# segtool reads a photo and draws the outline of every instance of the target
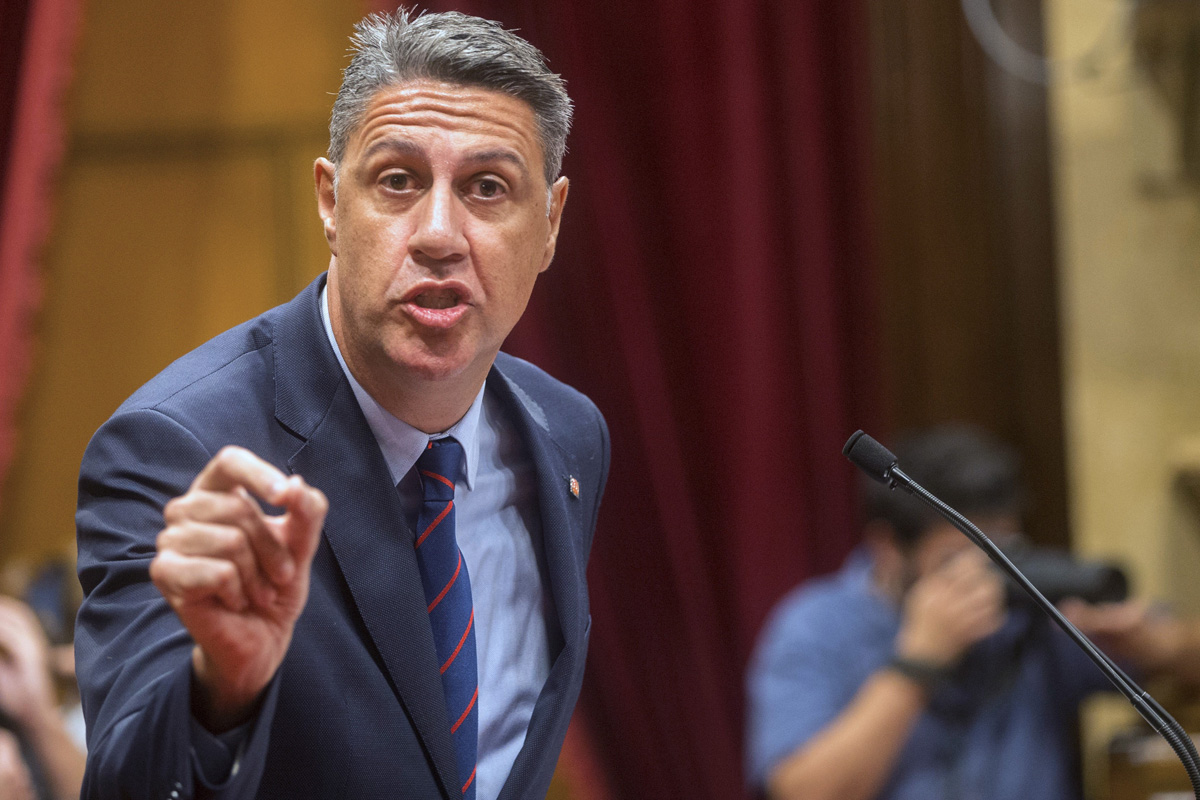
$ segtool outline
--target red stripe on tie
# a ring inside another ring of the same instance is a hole
[[[453,507],[453,500],[450,500],[446,507],[430,524],[425,531],[421,534],[416,543],[415,547],[419,547],[432,531],[437,527],[450,511]]]
[[[444,674],[449,667],[453,662],[461,650],[473,626],[473,608],[466,629],[454,651],[440,669],[440,673]]]
[[[462,788],[462,792],[465,794],[468,788],[472,783],[475,777],[476,773],[477,767],[475,769],[474,767],[470,776]]]
[[[476,687],[474,694],[466,709],[452,727],[451,732],[453,735],[468,716],[476,701],[478,696],[478,687]],[[470,784],[470,780],[468,780],[467,784],[464,785],[464,790]],[[474,771],[473,769],[472,778],[474,775]]]
[[[427,607],[427,612],[431,612],[440,602],[445,596],[454,584],[461,570],[462,562],[462,556],[461,551],[459,551],[456,569],[452,577],[440,593]]]
[[[420,473],[425,476],[432,478],[441,482],[453,490],[455,488],[455,484],[444,476],[428,470],[421,470]]]

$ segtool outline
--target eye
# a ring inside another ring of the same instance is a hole
[[[388,174],[383,177],[382,182],[385,187],[393,191],[404,191],[411,188],[411,177],[405,173],[399,172],[394,172]]]
[[[480,197],[487,198],[493,198],[501,196],[505,193],[505,187],[500,181],[488,178],[482,178],[475,182],[475,191]]]

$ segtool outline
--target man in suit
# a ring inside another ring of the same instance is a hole
[[[410,17],[403,11],[362,21],[332,116],[329,157],[315,163],[318,207],[331,252],[329,270],[292,301],[219,336],[176,362],[132,396],[95,435],[82,461],[78,516],[80,578],[86,595],[76,632],[78,670],[90,743],[83,797],[541,798],[545,795],[582,679],[589,620],[584,572],[608,465],[607,428],[591,401],[527,363],[498,352],[553,255],[568,184],[559,174],[571,110],[563,85],[534,47],[492,23],[455,13]]]

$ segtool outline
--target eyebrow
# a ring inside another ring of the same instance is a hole
[[[524,160],[510,150],[506,149],[494,149],[469,154],[465,160],[470,163],[476,164],[501,161],[511,164],[521,172],[523,177],[528,177],[529,173]]]
[[[511,164],[519,170],[524,178],[529,178],[529,172],[524,160],[510,149],[502,148],[498,148],[469,153],[463,161],[470,164],[482,164],[498,161],[502,161]],[[390,138],[384,138],[373,143],[364,153],[363,159],[366,160],[383,151],[390,151],[409,156],[423,159],[427,157],[424,148],[406,139]]]
[[[385,138],[376,142],[369,147],[363,155],[363,159],[369,159],[377,153],[386,150],[395,151],[399,153],[416,157],[420,157],[424,156],[424,150],[413,142],[403,139],[389,138]]]

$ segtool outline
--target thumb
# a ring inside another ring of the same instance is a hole
[[[328,500],[322,491],[309,485],[300,476],[292,476],[287,481],[279,503],[285,508],[285,513],[278,520],[282,540],[299,566],[307,566],[315,554],[324,520],[328,510]]]

